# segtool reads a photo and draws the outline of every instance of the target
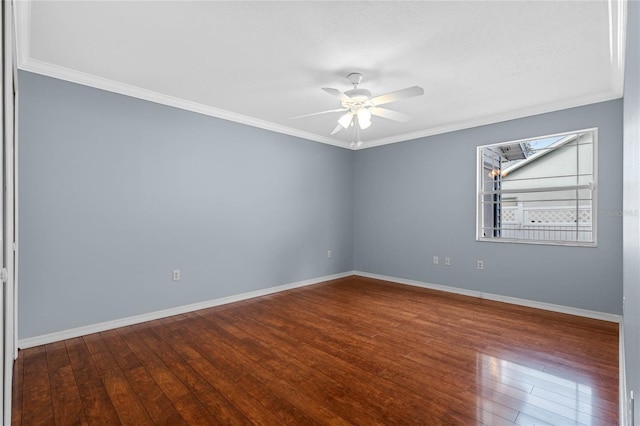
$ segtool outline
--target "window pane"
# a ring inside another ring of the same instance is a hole
[[[582,245],[595,245],[594,225],[595,175],[595,151],[597,130],[584,131],[479,147],[479,177],[478,240],[521,242],[552,243]]]

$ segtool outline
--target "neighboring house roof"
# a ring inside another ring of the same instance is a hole
[[[538,150],[537,152],[510,166],[503,170],[501,173],[503,177],[514,171],[523,167],[533,162],[551,152],[555,149],[568,143],[576,139],[578,135],[576,134],[570,134],[549,145],[543,149]],[[511,147],[516,144],[507,146]],[[520,143],[516,145],[521,145]]]

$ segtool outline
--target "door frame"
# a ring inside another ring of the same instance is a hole
[[[2,221],[2,245],[0,249],[2,253],[0,274],[2,286],[2,299],[0,306],[2,313],[2,352],[1,359],[3,383],[1,391],[3,424],[11,424],[12,383],[14,362],[17,357],[17,303],[15,281],[15,251],[17,247],[15,243],[15,173],[16,110],[17,76],[15,38],[15,19],[13,1],[2,1],[1,9],[2,23],[1,27],[2,39],[2,117],[1,121],[2,145],[0,156],[3,171],[0,175],[0,188],[3,188],[2,195],[0,217]]]

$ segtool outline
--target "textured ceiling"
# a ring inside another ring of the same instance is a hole
[[[23,1],[17,3],[19,68],[293,135],[346,147],[353,137],[349,130],[330,136],[341,113],[295,119],[289,117],[340,107],[339,100],[320,90],[328,86],[344,91],[352,88],[345,75],[355,71],[365,74],[361,86],[376,95],[416,85],[424,87],[425,95],[385,106],[414,116],[407,124],[374,117],[372,126],[362,132],[363,148],[534,114],[621,97],[623,68],[624,2],[602,1],[292,2],[142,1]]]

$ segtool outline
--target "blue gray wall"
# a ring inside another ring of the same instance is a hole
[[[20,256],[19,339],[25,338],[351,270],[352,264],[352,151],[296,138],[25,72],[20,72],[19,219]],[[178,282],[171,282],[171,270],[180,268],[183,278]],[[334,255],[327,259],[329,248]]]
[[[622,211],[622,102],[618,100],[515,120],[359,151],[355,159],[354,181],[355,211],[354,229],[355,269],[359,271],[568,306],[616,314],[621,314],[622,286],[622,219],[618,216],[605,216],[604,211]],[[599,127],[598,248],[590,248],[485,242],[476,242],[476,146],[586,128]],[[446,256],[452,257],[452,266],[445,266],[441,260]],[[485,270],[476,269],[476,260],[484,260]],[[435,266],[432,261],[434,255],[438,255],[442,262]]]
[[[622,218],[602,213],[622,209],[622,101],[613,101],[354,152],[172,108],[21,71],[20,78],[19,230],[20,250],[19,339],[23,339],[92,324],[352,270],[409,279],[617,314],[621,313],[622,283]],[[480,145],[584,128],[599,126],[599,231],[597,248],[580,248],[475,242],[476,147]],[[452,267],[431,264],[433,255],[453,257]],[[182,270],[182,281],[171,282],[171,269]],[[475,270],[477,259],[485,260],[485,271]]]
[[[624,228],[623,253],[624,309],[623,315],[627,394],[633,389],[636,400],[640,399],[640,41],[640,3],[631,0],[628,4],[627,17],[628,27],[626,53],[625,88],[624,95],[624,197],[623,224]],[[640,403],[635,403],[635,424],[640,424]]]

